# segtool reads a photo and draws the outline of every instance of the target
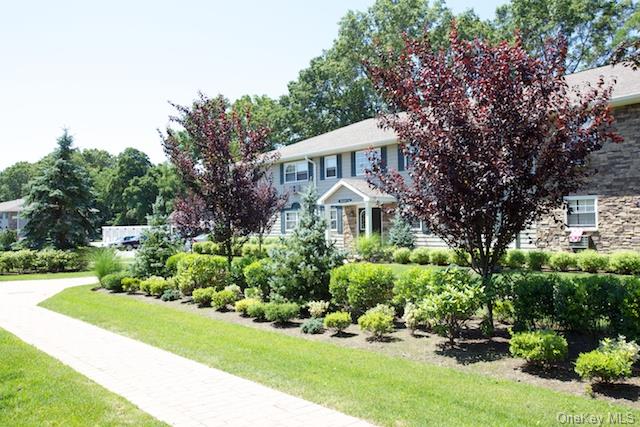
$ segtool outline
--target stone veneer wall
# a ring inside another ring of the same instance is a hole
[[[624,142],[617,144],[608,144],[591,156],[591,165],[597,172],[577,195],[598,195],[598,231],[584,233],[592,238],[592,246],[599,251],[608,252],[627,249],[640,250],[640,103],[614,108],[617,130],[624,138]],[[550,216],[539,221],[537,225],[537,247],[553,250],[569,250],[568,237],[569,233],[564,226],[565,215],[563,209],[559,209]]]
[[[355,241],[358,235],[357,228],[357,207],[353,206],[345,206],[343,209],[343,229],[344,249],[349,250],[354,249],[355,245]]]

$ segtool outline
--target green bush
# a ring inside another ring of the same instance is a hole
[[[79,271],[84,269],[88,266],[84,256],[77,252],[47,249],[35,252],[35,258],[30,269],[43,273],[51,273],[69,271]]]
[[[181,298],[181,294],[180,293],[177,289],[173,288],[164,291],[160,298],[163,301],[172,301],[177,300]]]
[[[429,323],[426,314],[422,309],[412,302],[409,302],[405,305],[403,314],[402,319],[405,323],[405,325],[410,331],[413,336],[416,329],[421,326],[425,326],[429,325]]]
[[[349,264],[346,264],[336,268],[331,271],[330,278],[329,290],[334,304],[344,309],[348,308],[348,296],[347,292],[349,285],[349,279],[351,272],[358,268],[358,264],[353,263]]]
[[[223,255],[219,245],[217,243],[209,241],[205,241],[203,242],[197,242],[193,244],[192,248],[193,252],[197,254],[210,255]]]
[[[621,336],[616,339],[612,339],[608,338],[601,341],[599,348],[590,352],[580,354],[576,362],[575,371],[580,375],[582,379],[597,383],[600,382],[608,383],[630,377],[632,373],[632,364],[637,361],[640,348],[634,341],[627,342],[625,337]]]
[[[576,256],[576,262],[579,269],[586,272],[595,273],[599,271],[603,271],[607,270],[609,263],[609,259],[606,255],[600,254],[593,250],[586,250],[579,252]]]
[[[254,303],[250,304],[247,308],[247,315],[252,318],[256,319],[258,321],[263,321],[266,319],[265,314],[265,303],[258,301]]]
[[[549,260],[549,255],[546,251],[532,250],[527,252],[527,266],[530,270],[535,271],[541,271],[544,265],[547,265]]]
[[[392,256],[395,263],[404,264],[406,264],[410,262],[411,256],[412,251],[408,248],[398,248],[393,251],[393,252]]]
[[[423,265],[429,264],[431,258],[430,249],[422,247],[421,248],[417,248],[412,251],[410,257],[410,261],[413,263]]]
[[[373,234],[367,237],[363,236],[358,237],[356,244],[356,252],[363,260],[371,262],[379,262],[385,260],[387,253],[381,237],[379,234]]]
[[[243,293],[245,298],[251,299],[262,300],[263,300],[263,294],[261,289],[257,287],[249,287],[245,289]]]
[[[304,321],[301,327],[302,332],[306,334],[321,334],[324,332],[323,319],[321,318],[311,318]]]
[[[132,269],[137,277],[143,277],[154,276],[167,277],[171,276],[166,266],[167,260],[178,251],[179,243],[171,232],[169,227],[165,225],[159,225],[151,228],[143,232],[140,246],[135,255],[134,263]]]
[[[309,313],[312,317],[317,318],[321,318],[327,311],[329,307],[329,301],[311,301],[307,304]]]
[[[445,249],[434,249],[430,251],[430,255],[431,263],[437,265],[445,266],[450,264],[450,251]]]
[[[261,302],[260,300],[251,298],[246,298],[235,302],[234,308],[236,312],[240,313],[243,316],[248,316],[249,307],[254,304],[260,304]]]
[[[147,295],[160,296],[168,289],[175,287],[172,281],[166,281],[163,277],[157,276],[152,276],[141,281],[139,285],[139,289]]]
[[[230,289],[225,289],[214,293],[211,300],[211,305],[217,310],[223,311],[226,310],[227,306],[235,303],[238,298],[238,293]]]
[[[245,267],[243,272],[247,286],[251,288],[256,288],[260,290],[261,296],[260,298],[268,297],[270,293],[269,280],[271,275],[270,264],[270,260],[267,258],[255,261]]]
[[[511,249],[506,252],[505,259],[505,265],[510,268],[515,269],[520,269],[524,266],[527,261],[527,257],[525,253],[521,250],[517,249]]]
[[[549,330],[541,330],[543,331],[523,332],[513,334],[510,341],[510,352],[512,356],[524,359],[529,363],[546,365],[564,360],[568,352],[568,345],[566,339]]]
[[[611,271],[620,274],[640,274],[640,253],[635,252],[631,251],[621,251],[613,253],[610,257],[609,267]]]
[[[348,279],[347,298],[349,306],[354,313],[362,313],[378,304],[391,302],[392,296],[394,277],[392,270],[385,266],[367,263],[357,264],[355,268],[351,270]]]
[[[435,270],[416,267],[403,272],[395,281],[393,288],[393,297],[392,302],[397,307],[402,307],[409,302],[416,303],[424,299],[429,293],[433,292],[436,278]]]
[[[10,249],[12,244],[18,241],[18,236],[16,230],[5,229],[0,231],[0,251],[6,251]]]
[[[124,268],[121,260],[113,249],[102,248],[92,253],[91,260],[93,266],[93,270],[98,278],[99,279],[107,275],[123,270]]]
[[[178,263],[176,279],[180,290],[184,295],[190,295],[195,288],[212,287],[219,291],[227,285],[228,271],[227,260],[223,257],[219,256],[192,254],[187,255],[189,256],[184,256]]]
[[[550,267],[555,271],[568,271],[573,268],[576,268],[576,257],[574,253],[566,252],[554,252],[550,257],[548,262]]]
[[[557,275],[543,274],[531,274],[518,277],[513,284],[513,305],[515,317],[515,323],[516,329],[529,329],[534,328],[541,322],[546,321],[554,317],[554,288],[556,281],[560,279]]]
[[[170,256],[167,260],[165,265],[167,273],[171,276],[175,276],[177,273],[177,267],[179,262],[185,257],[191,255],[186,252],[179,252]]]
[[[515,318],[515,312],[514,307],[512,301],[508,300],[497,300],[494,304],[493,311],[494,317],[499,321],[505,323],[513,323]]]
[[[266,320],[274,322],[278,324],[285,324],[289,322],[293,319],[298,316],[300,310],[300,306],[295,303],[283,303],[271,302],[266,304],[264,308]]]
[[[102,287],[113,292],[122,292],[123,290],[122,284],[122,280],[127,277],[126,272],[118,272],[114,273],[108,274],[102,277],[100,281]]]
[[[460,249],[458,250],[454,250],[450,251],[450,256],[449,261],[454,264],[458,266],[465,267],[469,267],[471,264],[471,255],[466,251]]]
[[[217,291],[212,287],[205,288],[197,288],[193,290],[192,295],[193,302],[197,303],[201,307],[206,307],[210,306],[213,298]]]
[[[131,277],[126,277],[121,280],[121,282],[123,291],[130,293],[134,293],[140,289],[140,283],[141,283],[140,279]]]
[[[415,235],[409,222],[404,218],[402,216],[399,210],[396,210],[395,214],[391,222],[391,226],[388,233],[388,243],[393,246],[403,248],[413,248],[415,241]]]
[[[339,312],[329,313],[324,319],[324,327],[328,329],[334,330],[338,334],[345,330],[346,328],[350,326],[352,321],[351,316],[348,312],[340,311]]]
[[[374,309],[369,310],[363,315],[358,318],[358,324],[361,330],[366,331],[371,333],[373,338],[377,340],[383,339],[384,335],[394,331],[394,319],[392,315],[382,310],[378,310]]]

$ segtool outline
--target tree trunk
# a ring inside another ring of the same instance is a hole
[[[493,308],[494,304],[494,293],[492,287],[493,286],[492,279],[492,272],[485,266],[483,266],[482,275],[482,283],[484,287],[487,298],[486,304],[487,308],[487,320],[491,328],[492,332],[494,328]]]
[[[225,241],[225,247],[228,265],[229,269],[231,269],[233,258],[233,248],[232,239],[230,238]]]
[[[262,253],[263,235],[262,233],[259,233],[258,238],[258,253],[260,254]]]

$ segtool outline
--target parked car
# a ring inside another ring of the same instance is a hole
[[[113,247],[127,250],[136,249],[139,247],[141,239],[139,235],[133,235],[129,236],[126,236],[111,243],[110,246]]]

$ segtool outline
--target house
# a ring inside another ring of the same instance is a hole
[[[18,199],[9,201],[0,202],[0,230],[7,229],[16,230],[17,233],[20,234],[25,222],[21,215],[20,215],[24,208],[24,199]]]
[[[358,236],[379,233],[383,235],[389,230],[395,198],[370,187],[365,178],[365,170],[370,166],[366,152],[371,147],[375,149],[384,164],[406,174],[406,161],[401,152],[394,131],[379,129],[375,119],[368,119],[276,150],[280,158],[271,173],[278,190],[289,194],[288,204],[280,213],[271,235],[286,235],[294,229],[299,219],[300,194],[306,185],[316,185],[320,196],[318,202],[328,222],[327,235],[340,247],[351,248]],[[587,82],[595,83],[600,75],[617,80],[611,101],[619,133],[626,139],[620,144],[609,144],[593,155],[591,162],[597,173],[580,193],[567,195],[568,210],[559,210],[520,233],[511,246],[521,248],[567,249],[588,246],[604,251],[627,249],[640,249],[640,72],[621,66],[606,66],[566,76],[569,86],[581,85]],[[429,232],[427,224],[417,223],[413,225],[417,246],[446,247],[445,242]]]

